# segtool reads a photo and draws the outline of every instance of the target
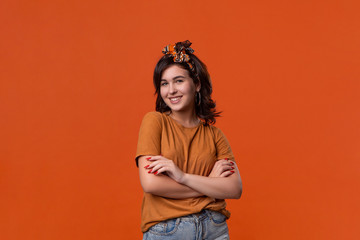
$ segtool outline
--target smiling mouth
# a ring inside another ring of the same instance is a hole
[[[181,98],[181,96],[179,97],[173,97],[169,98],[170,102],[174,104],[179,102]]]

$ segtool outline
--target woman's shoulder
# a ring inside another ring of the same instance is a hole
[[[219,128],[213,125],[208,125],[207,127],[213,134],[215,138],[221,138],[221,137],[225,136],[222,130]]]
[[[155,111],[151,111],[149,112],[148,112],[144,114],[144,118],[147,117],[160,118],[162,114],[162,113]]]
[[[152,112],[148,112],[144,115],[143,120],[143,122],[161,122],[163,117],[163,113],[162,113],[155,111],[150,111]]]
[[[218,132],[219,130],[222,131],[217,127],[213,125],[209,124],[207,125],[203,125],[213,132]]]

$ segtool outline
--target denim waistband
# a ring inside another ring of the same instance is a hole
[[[187,221],[196,220],[202,220],[208,217],[211,217],[211,213],[217,214],[221,214],[221,213],[214,211],[206,209],[203,209],[201,212],[187,215],[186,216],[178,217],[182,220],[189,220]]]

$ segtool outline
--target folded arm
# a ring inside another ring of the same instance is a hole
[[[240,198],[242,191],[242,184],[238,168],[234,162],[222,160],[217,161],[222,164],[215,164],[213,171],[221,169],[219,174],[210,174],[210,177],[201,176],[197,175],[184,173],[175,165],[173,161],[161,156],[153,156],[148,159],[150,163],[149,166],[143,166],[150,170],[146,174],[153,176],[156,184],[152,185],[152,191],[163,191],[168,188],[165,183],[157,180],[161,180],[161,178],[155,179],[158,177],[166,177],[160,173],[165,173],[167,178],[174,180],[178,184],[187,187],[193,191],[217,199],[236,199]],[[231,170],[230,172],[229,166],[231,166]]]
[[[205,195],[218,199],[239,199],[242,193],[242,185],[238,171],[236,166],[235,173],[227,177],[218,177],[214,178],[201,176],[192,174],[184,174],[183,178],[178,182],[180,183],[192,188],[192,189],[200,191]]]
[[[151,170],[144,167],[150,164],[146,158],[151,156],[142,156],[138,158],[140,181],[144,192],[149,193],[160,196],[170,198],[180,199],[203,196],[204,194],[200,193],[185,185],[179,183],[164,174],[156,175],[148,173]]]

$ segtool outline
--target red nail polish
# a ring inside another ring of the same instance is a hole
[[[229,158],[225,158],[225,160],[229,160]]]
[[[143,168],[148,168],[150,166],[148,165]]]
[[[149,170],[148,173],[151,173],[152,170]]]
[[[146,160],[150,160],[151,158],[152,157],[147,157]]]
[[[235,165],[233,164],[235,163],[231,162],[232,165]]]
[[[156,175],[158,172],[159,171],[155,171],[154,174]]]
[[[231,171],[231,173],[234,173],[234,171]]]
[[[230,167],[233,169],[234,169],[234,167]]]

